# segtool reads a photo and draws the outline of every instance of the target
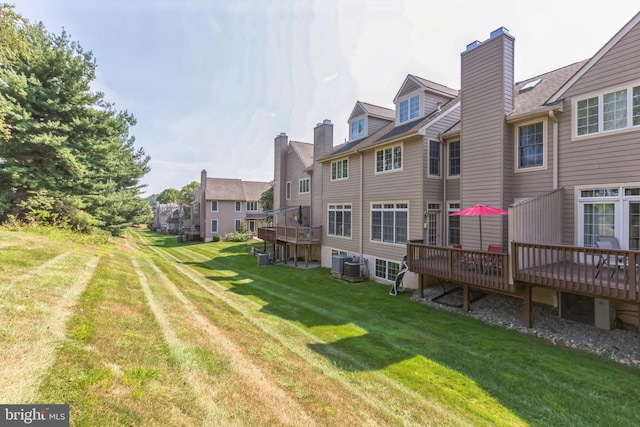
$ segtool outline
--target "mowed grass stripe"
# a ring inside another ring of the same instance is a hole
[[[314,363],[326,375],[341,381],[342,385],[364,402],[394,420],[394,424],[411,424],[412,418],[417,425],[423,424],[425,419],[431,419],[434,425],[464,425],[471,422],[463,418],[482,420],[469,412],[452,416],[439,405],[437,395],[426,396],[421,394],[381,372],[362,366],[359,373],[344,371],[344,366],[335,366],[323,355],[309,349],[314,346],[328,345],[321,338],[296,324],[285,320],[278,321],[275,328],[267,326],[278,317],[250,316],[265,305],[245,298],[233,298],[233,294],[228,293],[228,287],[210,278],[203,277],[212,272],[212,267],[205,267],[203,272],[191,273],[191,269],[197,267],[202,260],[202,256],[185,247],[168,249],[151,246],[152,250],[169,255],[179,269],[193,281],[198,283],[218,298],[233,306],[257,327],[280,341],[284,347],[306,359],[310,363]],[[217,277],[233,277],[237,274],[220,263],[220,269],[215,270]],[[349,364],[361,364],[348,354],[335,347],[333,351]],[[301,334],[303,339],[296,342],[291,338]],[[505,412],[502,419],[514,419]],[[185,262],[192,264],[186,271]],[[331,311],[322,309],[330,317]],[[175,252],[182,256],[176,258]],[[453,371],[449,374],[459,375]],[[287,331],[282,334],[279,330]],[[398,408],[405,408],[401,412]]]
[[[244,400],[258,405],[260,411],[255,412],[267,414],[273,411],[274,419],[262,420],[252,420],[260,424],[276,422],[277,424],[296,425],[314,425],[315,423],[305,410],[274,381],[253,362],[251,357],[244,352],[241,346],[236,345],[233,340],[228,338],[228,331],[219,327],[207,316],[203,313],[197,305],[187,298],[178,286],[167,278],[165,274],[154,264],[150,264],[160,281],[183,306],[183,311],[176,319],[190,318],[189,324],[191,333],[199,337],[205,338],[211,350],[222,352],[230,362],[228,369],[235,373],[235,382],[234,386],[239,387],[239,391],[245,394]],[[185,288],[182,280],[180,288]],[[279,405],[273,405],[276,401]]]
[[[220,394],[225,393],[220,388],[224,383],[214,381],[209,377],[213,373],[208,368],[216,363],[203,363],[197,355],[202,355],[203,350],[180,339],[164,310],[156,300],[149,284],[148,275],[152,283],[164,282],[163,277],[154,273],[148,274],[149,268],[142,269],[135,259],[133,264],[139,277],[140,282],[148,304],[160,328],[166,342],[170,349],[171,354],[187,383],[193,389],[200,410],[203,414],[202,419],[204,425],[234,425],[231,416],[227,415],[227,407],[219,404],[221,400]],[[144,264],[148,264],[149,260],[143,260]],[[223,365],[228,366],[228,362]]]
[[[34,402],[36,391],[41,380],[55,360],[55,353],[65,338],[67,321],[79,296],[85,289],[100,258],[85,251],[74,251],[61,254],[49,260],[30,273],[15,279],[10,287],[0,286],[0,351],[2,362],[0,366],[0,402],[11,403],[19,403]]]
[[[548,425],[628,425],[630,421],[640,424],[640,415],[628,404],[638,393],[637,384],[640,379],[637,369],[621,366],[601,357],[552,345],[534,337],[487,325],[467,317],[423,306],[410,300],[408,293],[394,298],[387,296],[384,286],[365,282],[361,284],[336,286],[327,269],[304,270],[289,268],[258,267],[255,258],[248,256],[244,244],[219,243],[176,245],[175,239],[146,234],[158,249],[175,253],[181,249],[214,251],[204,256],[222,264],[222,269],[214,265],[209,272],[194,260],[184,260],[184,264],[194,268],[207,279],[217,280],[233,294],[239,294],[265,306],[262,311],[298,324],[327,342],[309,346],[349,375],[354,372],[353,381],[356,385],[362,371],[348,359],[355,359],[420,393],[428,400],[435,399],[465,422],[488,425],[523,424]],[[359,309],[367,309],[370,316],[362,316],[356,311],[349,317],[353,324],[335,322],[261,290],[273,286],[247,286],[254,282],[245,273],[257,274],[282,283],[281,295],[288,295],[290,288],[336,300]],[[357,328],[365,330],[366,334],[357,334]],[[393,340],[393,348],[386,344]]]
[[[198,273],[179,263],[171,262],[171,266],[181,275],[179,281],[181,289],[186,289],[188,283],[193,283],[209,296],[205,299],[198,295],[197,298],[204,301],[201,305],[202,311],[208,311],[209,315],[224,327],[227,334],[231,334],[231,330],[241,330],[234,335],[234,339],[249,344],[247,350],[257,364],[264,360],[277,362],[270,367],[279,372],[272,373],[272,377],[278,376],[279,382],[285,385],[287,389],[294,388],[293,392],[304,397],[303,401],[316,418],[322,419],[321,425],[376,425],[380,423],[387,425],[391,422],[398,424],[403,424],[384,401],[371,394],[365,394],[359,389],[352,387],[350,379],[344,377],[343,373],[323,357],[308,349],[308,343],[318,343],[318,338],[293,324],[259,312],[261,305],[245,298],[228,294],[225,287],[209,279],[205,279]],[[221,308],[220,303],[231,309],[232,314],[220,314]],[[302,384],[291,376],[300,377],[302,369],[305,373]],[[282,349],[288,349],[296,358],[282,354]],[[163,274],[170,274],[164,267]],[[173,259],[172,255],[160,253]],[[381,391],[380,387],[375,387],[376,391]],[[282,370],[283,364],[288,365]],[[209,309],[212,304],[215,308]]]
[[[184,383],[180,369],[176,366],[147,302],[134,266],[135,253],[123,251],[112,251],[101,258],[85,291],[81,296],[69,324],[68,338],[58,352],[56,361],[49,371],[39,390],[36,401],[66,403],[70,405],[72,424],[79,426],[163,425],[196,426],[203,425],[193,390]]]
[[[297,306],[298,313],[293,317],[301,319],[312,319],[320,325],[305,326],[303,322],[298,324],[317,342],[306,343],[311,348],[317,349],[313,352],[339,363],[335,366],[348,372],[362,372],[362,375],[351,375],[351,382],[381,392],[383,405],[387,407],[411,407],[410,401],[416,405],[407,412],[413,412],[419,420],[432,419],[435,426],[446,421],[437,418],[436,414],[445,414],[442,403],[455,401],[461,413],[456,416],[455,423],[486,423],[490,425],[504,424],[517,425],[522,422],[508,409],[495,410],[501,406],[473,381],[460,373],[425,357],[417,356],[432,344],[428,336],[415,335],[414,342],[408,343],[406,338],[399,340],[397,335],[379,332],[378,328],[388,332],[398,328],[408,329],[407,323],[382,316],[372,316],[372,312],[356,307],[357,302],[352,298],[343,301],[342,297],[331,299],[297,289],[242,269],[242,277],[237,277],[236,271],[223,263],[234,256],[224,257],[222,262],[212,259],[187,247],[164,249],[172,253],[181,253],[182,257],[175,260],[198,262],[206,268],[202,274],[206,276],[207,270],[215,270],[217,276],[230,278],[231,286],[227,283],[221,286],[231,289],[239,283],[270,295],[270,309],[261,311],[289,319],[292,315],[287,310]],[[366,319],[365,340],[369,342],[365,348],[354,353],[354,346],[345,346],[341,343],[360,338],[351,336],[353,328],[322,327],[322,325],[355,325],[359,319]],[[329,283],[337,293],[365,291],[364,285],[352,285],[339,283]],[[275,266],[280,273],[304,274],[312,276],[316,274],[329,274],[325,269],[303,271]],[[405,374],[395,375],[396,370],[424,371],[428,375],[414,378],[409,382],[402,380]],[[401,368],[395,362],[388,366],[379,364],[385,357],[402,362]],[[374,292],[381,291],[381,298],[389,298],[383,285],[374,285]],[[445,352],[458,351],[458,339],[452,344]],[[493,408],[493,415],[483,414],[484,408]],[[346,331],[344,335],[335,332]],[[447,425],[453,421],[448,418]]]

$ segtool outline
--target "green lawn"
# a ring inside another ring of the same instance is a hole
[[[591,354],[555,347],[534,337],[483,324],[471,318],[426,306],[410,299],[410,291],[390,298],[387,287],[373,282],[350,283],[332,278],[327,268],[306,270],[283,266],[259,266],[244,243],[177,244],[175,237],[137,230],[117,245],[74,244],[74,254],[92,267],[91,276],[70,309],[62,336],[54,342],[48,367],[23,395],[0,394],[0,401],[70,403],[73,425],[496,425],[621,426],[640,425],[640,371]],[[28,288],[39,266],[65,253],[69,248],[49,243],[48,237],[0,230],[0,279],[19,277],[12,286]],[[64,266],[72,277],[89,274],[81,261]],[[0,353],[13,351],[22,338],[0,341]],[[23,240],[24,246],[17,245],[9,256],[4,244]],[[0,382],[12,372],[0,366]],[[46,315],[33,315],[32,322],[46,322]],[[14,297],[12,304],[25,304]],[[10,321],[0,314],[0,322]]]

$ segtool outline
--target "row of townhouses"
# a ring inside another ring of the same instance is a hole
[[[469,308],[469,289],[497,292],[524,299],[523,324],[531,326],[531,303],[535,301],[558,306],[563,316],[610,329],[616,320],[638,325],[640,298],[638,268],[640,244],[640,17],[638,13],[591,58],[518,82],[514,82],[514,37],[504,27],[494,31],[486,41],[470,43],[461,54],[461,86],[459,91],[409,73],[393,98],[394,110],[357,101],[348,120],[350,139],[343,144],[333,145],[333,122],[325,120],[315,126],[313,143],[294,141],[282,132],[274,140],[274,227],[258,229],[277,260],[320,262],[322,266],[335,268],[335,260],[346,254],[371,279],[392,284],[406,255],[409,269],[403,282],[420,290],[438,281],[457,283],[463,288],[465,308]],[[509,214],[479,217],[450,215],[480,203],[504,210]],[[211,207],[200,206],[200,215]]]
[[[185,234],[198,237],[205,242],[212,242],[216,236],[223,238],[230,233],[242,231],[255,234],[260,226],[264,226],[267,217],[263,210],[260,200],[263,193],[269,189],[271,184],[267,182],[244,181],[240,179],[232,179],[208,177],[206,170],[202,170],[199,187],[194,191],[194,201],[192,205],[191,225]]]

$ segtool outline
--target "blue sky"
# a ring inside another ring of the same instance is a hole
[[[393,108],[393,98],[409,73],[455,88],[460,86],[460,54],[471,41],[488,39],[490,32],[504,25],[516,39],[515,76],[518,81],[591,57],[639,11],[636,2],[617,0],[593,3],[582,0],[502,1],[346,0],[16,0],[16,11],[32,22],[42,21],[50,32],[60,33],[63,28],[87,50],[92,50],[98,65],[95,85],[118,110],[127,110],[137,118],[137,125],[131,129],[137,144],[151,156],[151,171],[144,179],[147,195],[199,180],[201,169],[206,169],[210,177],[239,178],[246,180],[269,181],[273,178],[273,137],[285,131],[291,140],[312,142],[314,125],[328,118],[334,123],[334,145],[348,138],[347,120],[357,100]]]

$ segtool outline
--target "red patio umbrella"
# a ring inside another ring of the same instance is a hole
[[[449,216],[479,216],[480,238],[480,251],[483,248],[482,243],[482,235],[481,220],[482,216],[489,215],[506,215],[509,213],[507,211],[497,208],[481,204],[477,204],[473,206],[450,214]]]

